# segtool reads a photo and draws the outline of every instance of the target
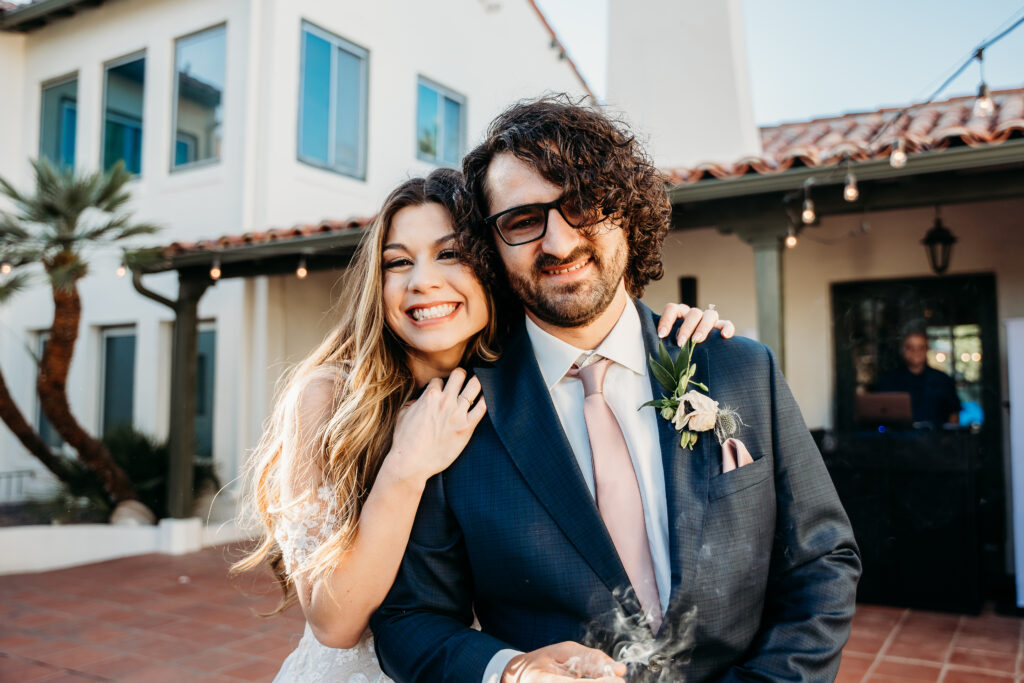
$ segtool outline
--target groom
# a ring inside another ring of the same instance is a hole
[[[647,364],[659,345],[658,319],[637,299],[648,282],[663,275],[659,256],[671,213],[662,179],[630,132],[601,113],[557,97],[514,105],[491,124],[487,139],[463,161],[468,184],[487,228],[467,237],[464,251],[515,293],[525,310],[505,343],[500,361],[476,369],[489,412],[458,461],[428,483],[400,572],[390,595],[371,621],[383,670],[398,681],[485,683],[575,678],[625,672],[607,656],[630,662],[630,680],[825,681],[834,678],[850,627],[860,563],[848,519],[771,351],[753,341],[713,336],[695,350],[696,377],[713,400],[736,411],[743,423],[723,448],[702,419],[689,422],[698,442],[684,449],[674,423],[643,403],[665,394]],[[483,630],[470,629],[475,614]]]

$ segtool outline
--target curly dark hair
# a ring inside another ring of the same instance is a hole
[[[630,294],[639,297],[648,283],[663,277],[662,246],[670,225],[671,208],[667,193],[665,176],[657,170],[645,151],[625,124],[562,93],[519,102],[508,108],[491,123],[485,140],[466,155],[463,161],[463,176],[479,213],[469,228],[460,231],[460,247],[464,257],[486,279],[507,290],[505,270],[495,247],[493,230],[484,228],[483,217],[488,213],[489,201],[486,178],[489,165],[498,153],[508,152],[534,167],[548,181],[561,187],[566,194],[575,197],[582,207],[596,207],[626,231],[629,254],[624,282]]]

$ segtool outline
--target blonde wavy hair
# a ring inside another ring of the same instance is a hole
[[[407,365],[405,344],[387,327],[383,303],[382,250],[395,215],[402,209],[435,202],[448,210],[456,230],[474,214],[460,174],[453,169],[438,169],[426,177],[406,180],[390,194],[365,235],[345,275],[339,323],[308,357],[287,373],[280,382],[279,397],[261,439],[247,465],[246,503],[264,533],[257,547],[232,567],[234,572],[253,570],[268,562],[284,594],[275,614],[295,603],[294,578],[285,569],[282,554],[274,536],[284,483],[292,473],[283,470],[297,465],[288,450],[296,433],[301,395],[312,378],[327,369],[336,378],[329,413],[311,442],[320,485],[330,487],[332,516],[340,522],[328,538],[294,571],[316,581],[337,566],[356,537],[360,512],[389,448],[399,409],[409,400],[416,388]],[[467,347],[465,362],[475,358],[495,361],[497,329],[495,305],[487,286],[489,323]]]

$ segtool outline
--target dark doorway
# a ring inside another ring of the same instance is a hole
[[[842,455],[831,459],[830,468],[858,535],[866,564],[860,599],[921,607],[959,609],[963,604],[944,603],[945,579],[966,582],[971,606],[984,597],[994,597],[1005,581],[1005,498],[995,277],[990,274],[837,283],[832,286],[835,375],[835,426]],[[963,408],[959,414],[962,427],[887,433],[884,424],[870,430],[855,422],[855,399],[858,394],[875,391],[880,377],[902,366],[901,340],[910,331],[923,332],[928,338],[928,365],[953,377]],[[967,558],[962,574],[951,570],[942,557]],[[917,572],[929,565],[926,577]]]

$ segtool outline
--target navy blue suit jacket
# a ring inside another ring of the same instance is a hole
[[[476,369],[489,410],[462,455],[449,469],[428,482],[399,574],[389,596],[371,620],[382,668],[397,681],[480,683],[486,666],[498,649],[528,650],[571,639],[616,653],[627,637],[615,623],[639,613],[625,572],[578,467],[545,386],[524,327],[507,341],[501,360]],[[756,460],[746,466],[722,475],[720,447],[711,433],[702,434],[693,452],[679,448],[679,434],[659,416],[661,452],[649,454],[663,461],[670,524],[671,596],[651,668],[630,670],[634,680],[660,680],[823,681],[834,679],[852,619],[860,562],[852,531],[821,458],[769,349],[743,337],[723,341],[717,333],[696,347],[697,378],[722,405],[736,409],[745,423],[737,434]],[[647,353],[657,352],[656,316],[639,303]],[[483,631],[470,629],[475,610]],[[655,397],[663,393],[651,378]],[[666,340],[673,357],[679,349]]]

